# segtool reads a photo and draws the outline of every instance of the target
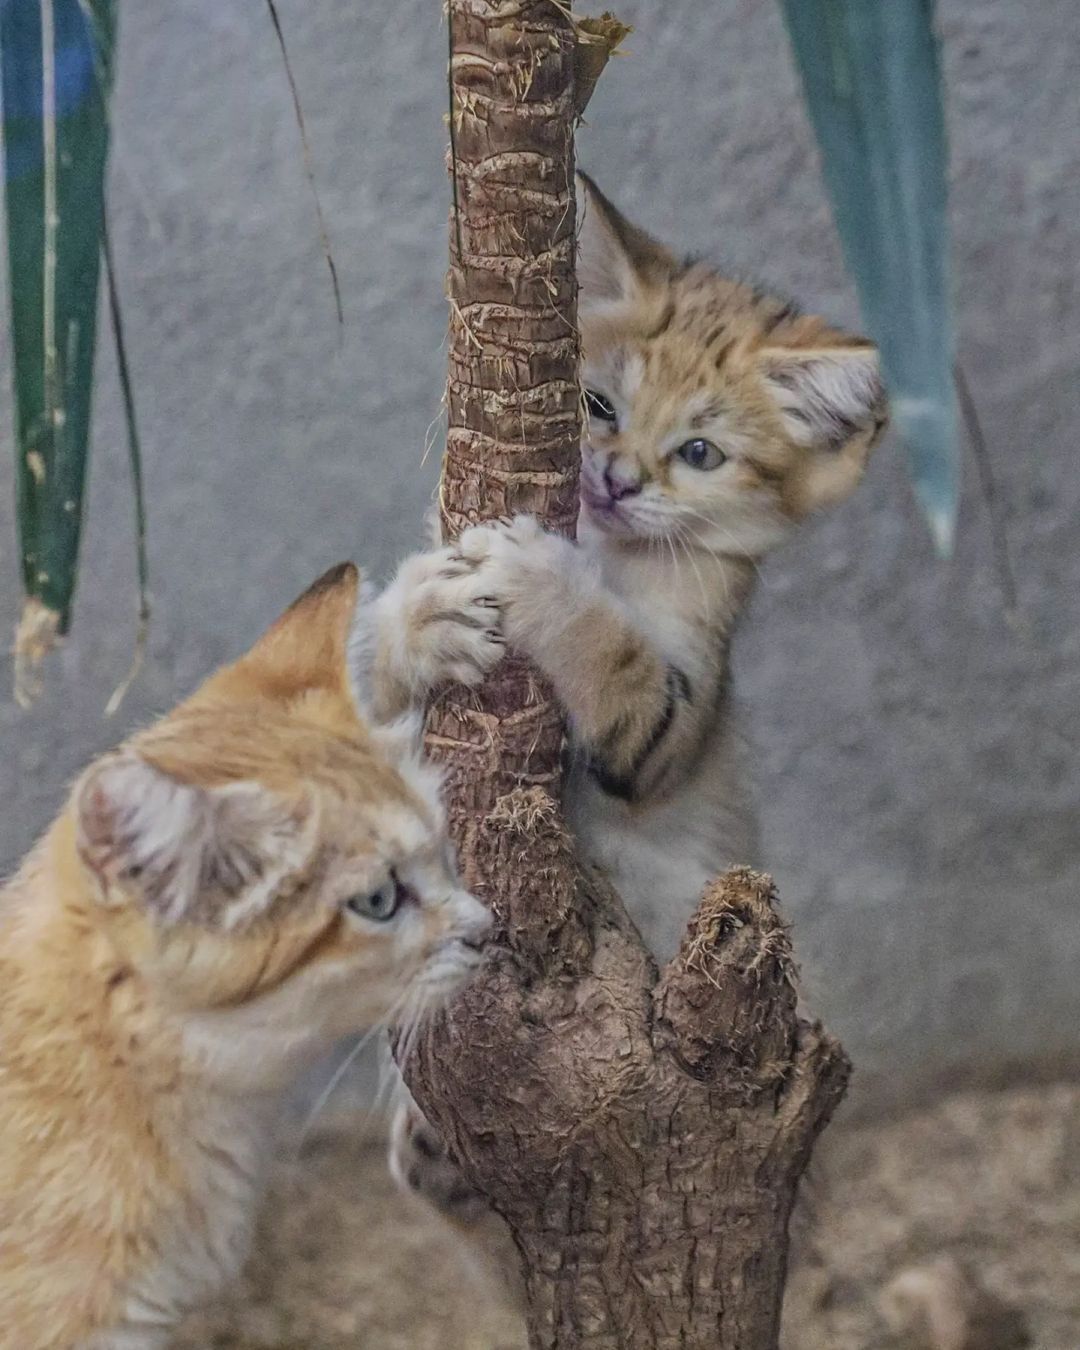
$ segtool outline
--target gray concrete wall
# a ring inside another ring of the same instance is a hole
[[[941,7],[952,136],[956,284],[962,352],[982,407],[1010,523],[1025,628],[1014,633],[1004,620],[985,508],[968,469],[956,560],[937,563],[912,505],[895,444],[881,451],[863,491],[769,562],[738,652],[739,679],[758,746],[767,853],[794,921],[813,1000],[844,1036],[871,1087],[907,1085],[960,1067],[986,1074],[1007,1063],[1051,1067],[1080,1049],[1080,776],[1078,470],[1080,147],[1077,88],[1080,42],[1074,0],[945,0]],[[339,341],[286,85],[264,5],[213,0],[129,0],[124,9],[111,206],[146,448],[156,609],[149,664],[118,719],[104,722],[101,708],[129,659],[134,607],[129,492],[112,359],[103,351],[83,579],[75,630],[31,715],[0,701],[0,860],[13,863],[58,805],[69,777],[96,751],[174,700],[216,663],[236,653],[321,569],[348,554],[383,571],[412,541],[437,469],[421,452],[441,394],[445,187],[443,172],[445,32],[436,0],[359,5],[353,0],[279,0],[301,89],[344,294],[347,328]],[[603,80],[579,143],[582,162],[642,224],[686,249],[710,252],[847,322],[856,319],[776,7],[764,0],[620,0],[619,12],[639,29]],[[10,509],[7,337],[0,337],[0,627],[9,632],[17,614],[17,559]]]

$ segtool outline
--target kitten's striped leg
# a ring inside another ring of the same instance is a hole
[[[586,748],[594,777],[612,794],[633,801],[658,786],[668,770],[696,745],[701,715],[689,675],[675,662],[668,660],[636,622],[629,606],[605,589],[599,570],[587,555],[568,540],[544,532],[532,518],[520,517],[509,526],[476,528],[466,531],[457,542],[462,555],[480,565],[485,589],[498,599],[506,641],[526,653],[549,678],[570,717],[575,737]]]

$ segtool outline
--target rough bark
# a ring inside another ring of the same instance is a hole
[[[791,1205],[814,1140],[844,1091],[848,1066],[840,1048],[819,1028],[798,1020],[791,953],[768,878],[741,870],[711,886],[675,960],[659,973],[610,886],[578,860],[558,808],[562,722],[546,690],[523,661],[510,660],[478,694],[450,689],[430,712],[429,748],[447,767],[451,819],[468,881],[493,907],[500,925],[493,961],[449,1013],[430,1025],[402,1069],[422,1109],[442,1132],[469,1179],[507,1220],[522,1256],[533,1347],[768,1350],[776,1344]],[[576,519],[579,420],[572,177],[576,30],[563,8],[549,0],[450,0],[455,208],[451,217],[449,423],[440,503],[448,536],[475,521],[529,510],[569,534]]]

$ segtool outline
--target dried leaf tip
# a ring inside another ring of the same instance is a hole
[[[59,636],[62,616],[60,612],[47,606],[37,597],[31,596],[25,601],[16,632],[14,651],[14,698],[21,708],[29,709],[41,693],[41,667],[46,657],[56,644]]]
[[[632,27],[623,23],[609,11],[605,11],[599,18],[571,16],[576,40],[574,55],[574,107],[577,117],[581,117],[592,96],[598,80],[610,57],[616,54],[620,44],[633,31]]]

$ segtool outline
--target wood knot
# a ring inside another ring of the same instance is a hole
[[[664,971],[654,993],[658,1016],[658,1035],[676,1053],[686,1069],[697,1077],[710,1077],[736,1069],[746,1086],[775,1082],[790,1067],[795,1035],[797,997],[794,965],[787,931],[777,911],[775,889],[769,876],[738,867],[709,885],[690,924],[679,952]]]
[[[729,871],[708,886],[688,926],[678,958],[687,969],[698,973],[715,985],[724,971],[761,969],[768,963],[773,963],[785,978],[795,979],[788,932],[777,910],[778,898],[771,876],[746,868],[737,868]]]

